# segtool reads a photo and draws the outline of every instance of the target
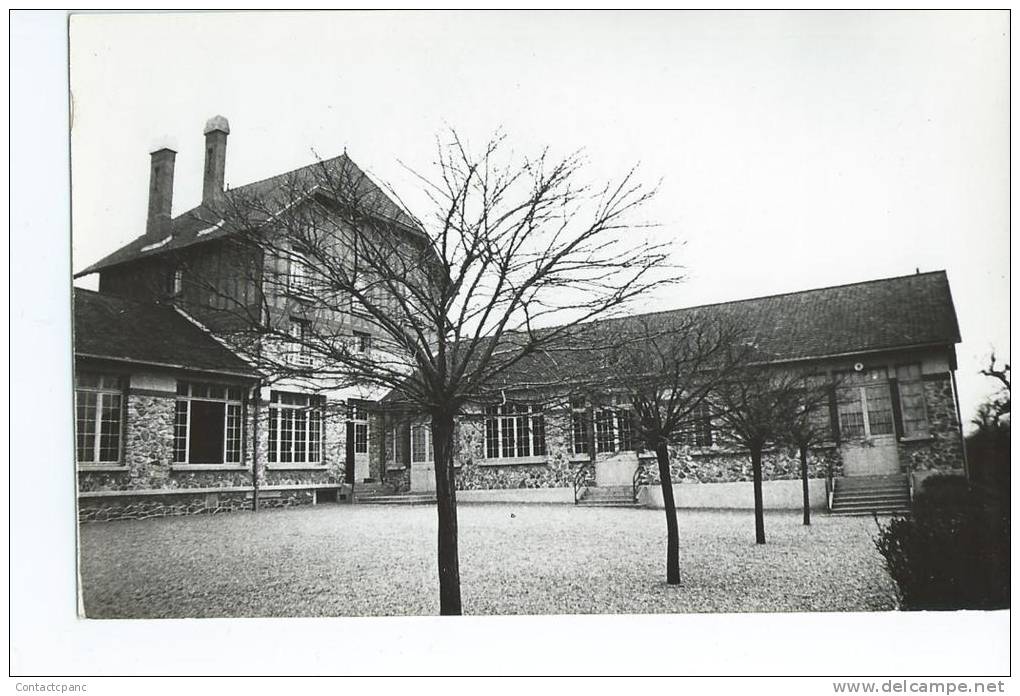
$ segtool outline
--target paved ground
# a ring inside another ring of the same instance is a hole
[[[665,523],[660,510],[580,508],[571,506],[462,504],[459,511],[463,602],[466,614],[723,612],[772,611],[859,611],[892,609],[894,589],[870,540],[876,528],[873,519],[815,516],[812,527],[802,527],[798,513],[771,513],[766,516],[767,546],[755,546],[752,512],[680,512],[682,584],[673,588],[664,583]],[[91,617],[304,616],[438,614],[434,508],[329,505],[288,510],[84,524],[81,528],[81,564],[86,612]]]

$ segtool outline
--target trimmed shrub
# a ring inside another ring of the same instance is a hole
[[[936,476],[926,480],[915,498],[912,517],[894,518],[887,523],[878,523],[879,532],[873,541],[885,560],[885,566],[898,587],[902,609],[914,610],[1000,609],[1009,607],[1009,511],[1000,502],[970,487],[962,477]]]

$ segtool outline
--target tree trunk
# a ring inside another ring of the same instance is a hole
[[[679,554],[679,543],[678,524],[671,475],[668,447],[664,442],[656,447],[657,460],[661,487],[666,515],[667,539],[666,567],[667,583],[671,585],[680,585]]]
[[[803,524],[808,527],[811,523],[810,516],[809,482],[808,477],[808,450],[806,446],[800,446],[800,452],[801,474],[803,498]]]
[[[438,563],[440,594],[440,615],[462,615],[460,584],[455,476],[453,462],[453,441],[454,421],[451,415],[444,414],[432,416],[432,428],[435,470],[438,524]]]
[[[755,513],[755,532],[757,544],[766,544],[764,525],[763,498],[762,493],[762,449],[759,445],[751,449],[753,476],[754,497]]]

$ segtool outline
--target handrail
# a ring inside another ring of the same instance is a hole
[[[830,472],[825,478],[826,490],[826,500],[827,512],[831,513],[832,507],[832,503],[834,492],[834,483]]]
[[[632,479],[632,500],[636,503],[638,500],[638,491],[639,483],[642,477],[643,471],[640,459],[639,457]]]
[[[594,463],[590,460],[584,460],[580,465],[575,475],[573,484],[574,500],[575,506],[579,501],[579,490],[583,487],[585,487],[583,483],[585,474],[589,467],[593,467]]]

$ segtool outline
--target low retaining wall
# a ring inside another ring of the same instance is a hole
[[[238,487],[202,488],[163,490],[89,491],[79,493],[78,508],[78,522],[130,519],[197,514],[215,514],[252,509],[253,490],[250,486]],[[335,485],[311,486],[280,486],[259,488],[259,509],[287,507],[312,504],[330,497],[332,502],[341,502],[347,495],[346,487]]]
[[[573,487],[552,487],[550,488],[526,488],[490,489],[458,490],[456,494],[458,502],[526,503],[564,503],[573,504],[574,500]]]
[[[753,482],[731,482],[727,483],[673,483],[673,490],[677,508],[750,509],[754,507]],[[801,509],[803,504],[802,482],[798,480],[763,481],[763,504],[765,509]],[[640,487],[638,498],[641,505],[654,508],[664,508],[661,488],[657,485]],[[809,479],[809,500],[813,509],[826,509],[825,479]]]

